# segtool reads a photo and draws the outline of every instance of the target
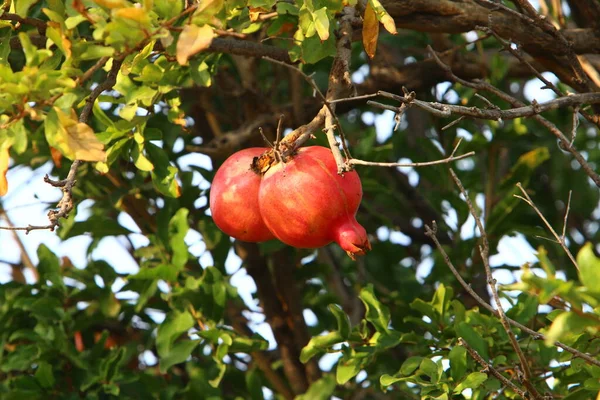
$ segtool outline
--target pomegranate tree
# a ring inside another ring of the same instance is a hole
[[[273,235],[265,225],[259,211],[258,198],[259,187],[261,183],[261,176],[251,169],[253,159],[268,150],[267,148],[248,148],[235,153],[226,160],[217,171],[213,180],[210,192],[210,208],[214,222],[223,232],[239,240],[250,242],[260,242],[274,239]]]

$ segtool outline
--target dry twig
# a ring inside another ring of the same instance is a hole
[[[474,360],[483,367],[482,372],[493,376],[506,386],[512,389],[516,393],[524,399],[528,399],[527,395],[522,389],[518,387],[504,376],[479,355],[479,353],[474,349],[462,338],[458,338],[459,345],[463,346]]]
[[[436,247],[442,256],[444,261],[466,292],[470,294],[478,303],[492,314],[499,318],[499,313],[488,303],[476,293],[473,289],[462,277],[452,262],[450,258],[437,237],[437,225],[434,220],[431,227],[425,224],[425,235],[432,239]],[[580,358],[593,365],[600,367],[600,361],[587,354],[558,341],[554,341],[554,345],[570,353],[575,357]],[[541,334],[514,320],[507,318],[508,323],[513,326],[532,336],[536,340],[545,341],[545,335]]]
[[[480,255],[486,272],[487,282],[490,287],[497,309],[498,315],[502,325],[509,338],[512,347],[519,359],[521,367],[523,370],[523,383],[527,389],[535,399],[542,399],[542,397],[534,386],[531,371],[527,360],[517,340],[515,335],[510,326],[499,297],[496,285],[496,281],[493,277],[489,261],[489,242],[483,224],[472,203],[462,183],[454,171],[450,168],[450,173],[455,183],[464,197],[469,210],[475,221],[481,236],[482,244],[479,248]]]
[[[567,247],[565,237],[565,233],[567,222],[570,205],[571,197],[571,191],[569,194],[569,198],[567,207],[565,213],[563,231],[562,236],[559,236],[548,221],[544,216],[523,187],[520,182],[516,185],[522,193],[524,196],[516,195],[513,196],[522,200],[528,204],[538,215],[548,229],[552,234],[557,242],[562,248],[565,252],[576,269],[579,270],[578,264],[575,258]]]
[[[558,140],[561,147],[566,151],[572,154],[586,173],[599,188],[600,186],[600,175],[594,171],[594,170],[577,149],[571,145],[570,140],[554,124],[538,114],[534,114],[530,117],[537,121],[550,131]],[[510,104],[514,107],[525,107],[524,103],[502,91],[494,86],[484,81],[480,80],[468,81],[460,78],[453,73],[450,67],[441,60],[432,48],[428,46],[429,51],[440,67],[444,69],[450,79],[463,85],[474,89],[486,91],[492,93]],[[537,102],[531,105],[537,108]]]

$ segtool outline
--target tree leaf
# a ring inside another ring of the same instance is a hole
[[[579,266],[579,275],[580,281],[591,293],[600,293],[600,258],[596,257],[593,251],[593,247],[592,243],[588,242],[581,249],[578,253],[576,261]]]
[[[343,338],[347,339],[350,333],[350,321],[348,315],[343,311],[339,305],[335,304],[331,304],[327,307],[334,315],[336,319],[338,327],[338,331]]]
[[[190,57],[199,52],[208,48],[212,42],[214,35],[213,28],[208,25],[199,26],[195,25],[186,25],[180,35],[177,43],[176,52],[176,56],[177,60],[180,65],[186,65]]]
[[[104,150],[104,146],[98,139],[91,128],[86,124],[78,121],[77,116],[72,108],[68,114],[55,106],[50,112],[46,118],[45,125],[45,133],[49,144],[61,151],[64,156],[72,160],[95,161],[106,161],[106,153]]]
[[[365,9],[364,19],[363,23],[362,38],[363,46],[367,55],[370,59],[374,58],[376,51],[379,32],[379,22],[377,18],[376,14],[372,7],[370,2],[368,2]]]
[[[326,7],[322,7],[313,13],[314,25],[318,34],[319,38],[323,41],[327,40],[329,37],[329,25],[330,25]]]
[[[379,0],[369,0],[368,2],[371,6],[376,16],[378,21],[382,23],[387,31],[392,34],[397,34],[397,30],[393,19],[387,12],[382,5]]]
[[[374,293],[372,284],[361,290],[359,297],[364,303],[366,310],[365,319],[374,325],[375,329],[379,332],[387,332],[390,319],[390,314],[389,310],[386,306],[379,302]]]
[[[188,260],[189,253],[188,252],[188,247],[184,240],[186,235],[189,230],[189,226],[187,221],[189,210],[185,208],[180,208],[171,219],[169,223],[169,243],[173,253],[171,262],[176,269],[181,269]]]
[[[300,360],[303,364],[307,362],[313,357],[317,354],[338,343],[344,341],[344,339],[339,332],[331,332],[327,334],[313,337],[309,342],[302,350],[300,356]]]
[[[308,390],[304,394],[296,396],[295,400],[329,400],[336,387],[336,383],[335,379],[332,374],[327,374],[322,378],[311,384]]]
[[[10,158],[9,151],[10,146],[3,143],[0,147],[0,196],[4,196],[8,191],[8,182],[6,176],[8,171]]]
[[[360,357],[354,355],[347,359],[343,359],[338,362],[336,369],[336,380],[339,385],[343,385],[356,376],[360,371],[363,367],[366,358],[364,356]]]
[[[459,337],[463,337],[466,342],[472,347],[485,359],[489,359],[488,345],[478,332],[471,326],[465,322],[460,322],[455,325],[455,330]]]
[[[173,344],[178,337],[192,327],[193,327],[195,322],[191,314],[187,311],[183,312],[176,310],[172,310],[166,317],[162,324],[159,327],[157,332],[156,343],[158,353],[161,358],[167,356],[170,352]]]
[[[555,341],[562,341],[565,337],[569,337],[580,334],[588,327],[597,327],[597,323],[594,316],[590,314],[589,318],[587,318],[583,315],[578,315],[576,312],[564,311],[554,319],[546,335],[545,344],[548,346],[552,346]]]
[[[468,389],[475,389],[481,385],[482,383],[486,381],[488,377],[487,374],[480,372],[473,372],[466,377],[463,381],[454,388],[453,392],[456,394],[460,394],[463,390]]]
[[[174,365],[180,363],[184,362],[190,356],[192,352],[199,344],[202,340],[186,340],[177,343],[171,348],[168,354],[160,359],[160,369],[161,373],[166,373],[169,368]]]
[[[460,380],[464,375],[467,369],[467,351],[465,347],[460,346],[456,346],[451,349],[448,356],[450,363],[451,374],[452,378],[456,381]]]

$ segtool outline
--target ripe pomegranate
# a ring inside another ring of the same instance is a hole
[[[353,260],[356,255],[364,255],[370,246],[365,229],[357,222],[355,216],[362,197],[362,188],[359,176],[354,170],[343,175],[337,174],[337,167],[330,149],[318,146],[300,148],[290,161],[273,164],[263,176],[259,191],[258,200],[261,214],[266,225],[276,238],[289,245],[300,248],[315,248],[324,246],[333,241],[337,242]]]
[[[275,238],[264,223],[259,211],[258,198],[259,187],[261,183],[261,176],[250,169],[254,158],[260,156],[268,148],[248,148],[235,153],[228,158],[217,171],[213,180],[210,192],[210,208],[213,220],[223,232],[237,239],[248,242],[260,242],[270,240]]]

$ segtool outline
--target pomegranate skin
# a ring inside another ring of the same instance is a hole
[[[210,192],[210,208],[213,220],[222,231],[233,238],[248,242],[260,242],[271,240],[275,238],[264,223],[259,210],[258,199],[258,194],[261,183],[261,177],[250,169],[253,158],[260,156],[267,148],[249,148],[237,152],[230,156],[219,168],[213,180]]]
[[[356,221],[355,216],[362,197],[362,186],[357,171],[352,171],[338,176],[336,164],[330,149],[318,146],[300,148],[295,156],[287,162],[274,165],[263,176],[259,192],[259,207],[265,223],[271,232],[280,240],[289,245],[300,248],[315,248],[324,246],[333,241],[337,242],[353,260],[356,255],[362,255],[371,248],[365,229]]]

